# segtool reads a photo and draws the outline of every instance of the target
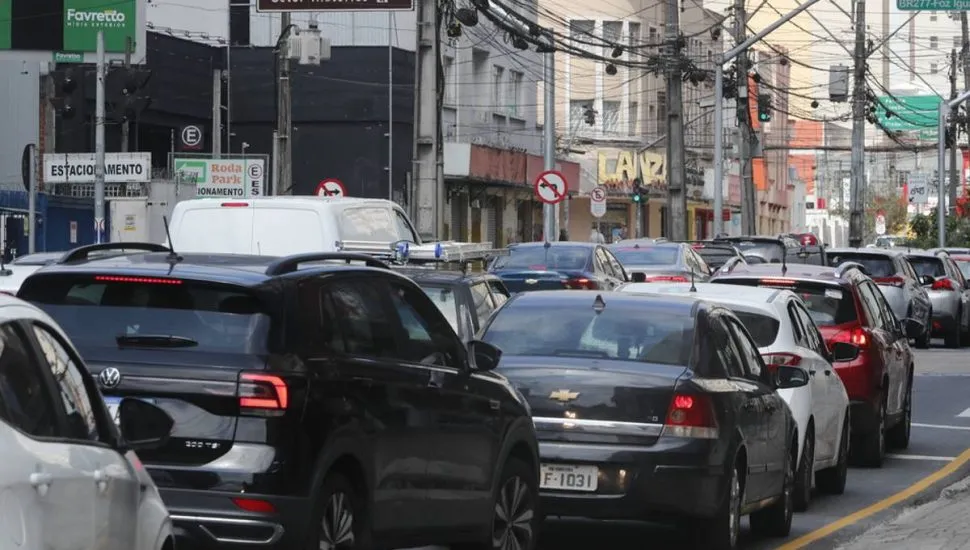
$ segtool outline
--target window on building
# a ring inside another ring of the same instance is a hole
[[[587,41],[591,41],[595,25],[594,21],[590,20],[570,20],[570,38]]]
[[[603,111],[602,115],[603,121],[603,130],[604,134],[613,135],[620,135],[620,119],[621,101],[603,101]]]
[[[939,70],[938,65],[937,63],[931,63],[930,66],[930,70],[931,74],[938,74]]]
[[[641,24],[636,22],[628,22],[628,46],[633,49],[639,46],[641,42]]]
[[[628,135],[633,136],[637,136],[639,133],[639,106],[638,102],[630,101],[628,107]]]
[[[713,51],[709,48],[706,53],[706,58],[709,63],[713,63],[714,61]]]
[[[615,45],[621,45],[623,23],[620,21],[603,21],[603,40],[610,45],[604,48],[604,56],[610,57]]]
[[[493,78],[492,81],[493,86],[492,99],[493,111],[503,111],[503,106],[507,105],[505,94],[506,93],[505,70],[502,66],[494,65],[492,73]]]
[[[655,45],[659,43],[659,38],[657,28],[651,26],[648,30],[648,34],[647,43],[650,45]],[[656,46],[652,47],[656,50]]]
[[[929,40],[931,50],[932,49],[939,49],[939,41],[937,36],[931,36]]]
[[[453,106],[457,104],[457,72],[454,58],[450,56],[443,56],[442,61],[442,67],[445,84],[444,93],[444,104]]]
[[[511,116],[521,117],[523,113],[523,101],[524,93],[523,89],[524,75],[521,71],[510,70],[509,74],[508,85],[508,111]]]
[[[590,131],[591,127],[586,124],[584,119],[586,110],[593,108],[594,100],[591,98],[587,99],[578,99],[570,100],[570,127],[579,129],[577,131],[581,133]]]

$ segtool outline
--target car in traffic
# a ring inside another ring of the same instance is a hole
[[[839,376],[834,374],[833,363],[848,362],[856,358],[860,350],[851,344],[840,342],[830,351],[801,300],[792,291],[766,288],[755,288],[710,284],[647,284],[631,283],[622,287],[620,291],[663,296],[693,296],[730,309],[747,329],[769,370],[787,367],[782,371],[789,378],[777,391],[792,411],[798,428],[798,458],[793,495],[796,511],[804,511],[810,504],[813,485],[826,494],[843,494],[846,484],[850,430],[848,396]]]
[[[737,549],[741,515],[749,515],[753,532],[782,538],[790,532],[797,443],[795,420],[781,397],[776,394],[776,373],[766,367],[747,330],[730,311],[695,297],[650,297],[621,292],[579,291],[552,291],[518,294],[493,316],[480,337],[503,350],[498,371],[507,376],[530,404],[540,444],[542,512],[549,516],[573,516],[608,520],[689,521],[699,549]]]
[[[18,257],[11,262],[4,265],[0,265],[0,293],[12,295],[16,295],[20,286],[28,276],[42,267],[54,262],[64,254],[64,252],[39,252]]]
[[[827,261],[830,266],[835,267],[847,262],[853,262],[862,265],[867,273],[878,286],[898,320],[912,319],[920,323],[923,327],[919,337],[915,338],[915,347],[923,349],[929,348],[932,336],[932,319],[933,305],[924,284],[928,279],[920,278],[901,249],[885,248],[858,249],[854,248],[836,248],[827,250]]]
[[[738,249],[731,244],[723,243],[716,243],[709,241],[691,241],[690,244],[695,253],[699,255],[712,270],[716,270],[725,267],[732,268],[735,263],[746,263],[744,257]]]
[[[465,341],[471,341],[485,324],[493,312],[509,299],[510,293],[501,279],[494,274],[483,272],[435,269],[431,267],[395,267],[394,270],[416,282],[441,311],[460,337]]]
[[[173,550],[174,536],[172,521],[156,487],[136,454],[165,444],[172,431],[173,419],[155,405],[134,398],[120,401],[117,428],[86,365],[58,323],[40,309],[9,296],[0,296],[0,445],[4,450],[4,465],[0,470],[0,493],[5,494],[0,547],[61,550],[80,548],[103,548],[107,550]]]
[[[713,242],[729,243],[737,248],[742,254],[747,263],[799,263],[819,265],[825,265],[825,248],[821,246],[807,246],[789,237],[783,236],[776,237],[754,236],[739,236],[735,237],[717,237]]]
[[[686,282],[692,280],[704,281],[710,277],[711,269],[688,243],[668,242],[645,244],[635,242],[631,244],[618,244],[610,245],[610,249],[633,281],[640,280],[644,282]]]
[[[711,283],[767,287],[791,290],[802,299],[812,320],[818,327],[830,350],[840,343],[849,343],[859,348],[859,354],[853,361],[833,365],[849,395],[851,431],[850,456],[856,462],[873,467],[882,467],[887,447],[902,449],[909,447],[913,392],[914,360],[908,339],[918,336],[922,328],[916,323],[898,320],[876,284],[868,277],[860,264],[846,263],[836,268],[825,266],[760,264],[740,267],[728,274],[718,274]]]
[[[947,348],[957,348],[970,343],[970,291],[960,269],[949,258],[946,253],[913,252],[907,252],[906,257],[926,288],[932,305],[932,327],[934,335],[942,336]]]
[[[563,289],[594,289],[611,290],[628,280],[627,273],[612,252],[604,245],[593,243],[559,241],[555,242],[515,243],[507,247],[508,253],[492,260],[488,270],[501,278],[511,293],[540,290]]]
[[[960,270],[965,280],[966,279],[970,279],[970,253],[966,254],[950,253],[950,258],[957,266]]]
[[[28,278],[18,294],[58,320],[78,347],[101,386],[108,408],[123,407],[132,397],[154,403],[174,418],[174,434],[165,446],[140,456],[159,488],[176,527],[179,546],[221,548],[388,547],[471,543],[490,548],[494,529],[511,532],[522,547],[531,547],[537,528],[538,449],[527,403],[494,368],[502,352],[487,343],[461,341],[443,314],[417,284],[370,255],[344,253],[313,253],[280,258],[221,254],[179,254],[160,244],[117,243],[82,247]],[[144,251],[97,259],[95,252],[121,246]]]

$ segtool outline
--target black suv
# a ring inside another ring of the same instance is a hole
[[[397,547],[466,543],[478,548],[498,548],[504,536],[515,535],[523,548],[532,548],[538,524],[538,448],[528,406],[502,375],[493,372],[501,352],[481,342],[463,343],[438,309],[417,285],[373,257],[350,253],[308,254],[282,258],[227,255],[176,255],[165,247],[146,243],[121,243],[81,247],[27,278],[18,296],[39,305],[61,324],[86,360],[113,412],[122,397],[141,398],[164,409],[175,421],[172,437],[162,449],[139,453],[163,495],[182,547],[258,548]],[[110,249],[143,251],[98,259],[94,253]]]

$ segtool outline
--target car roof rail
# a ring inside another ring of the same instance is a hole
[[[373,256],[360,253],[332,252],[330,253],[309,253],[292,255],[275,260],[267,267],[265,274],[269,276],[283,275],[297,271],[301,264],[322,261],[344,261],[348,264],[353,261],[362,262],[369,267],[384,269],[391,269],[388,264]]]
[[[74,262],[87,260],[93,252],[108,251],[123,251],[128,250],[140,252],[154,253],[161,252],[172,252],[171,248],[165,245],[147,242],[117,242],[113,243],[104,243],[82,246],[71,250],[65,253],[56,263],[63,264]]]
[[[865,275],[869,275],[868,271],[863,264],[857,262],[853,262],[845,262],[836,267],[835,276],[840,279],[848,270],[852,269],[856,269]]]

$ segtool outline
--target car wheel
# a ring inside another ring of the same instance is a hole
[[[325,550],[352,550],[370,547],[370,537],[366,527],[367,523],[365,499],[346,477],[335,472],[326,477],[317,495],[314,516],[314,526],[311,532],[312,537],[306,548]]]
[[[759,535],[774,537],[787,537],[790,533],[794,508],[793,497],[795,482],[795,469],[797,450],[797,444],[793,441],[785,464],[783,486],[782,492],[777,501],[770,506],[752,513],[750,517],[750,523],[752,531]]]
[[[870,433],[860,435],[858,447],[853,448],[853,451],[858,451],[857,457],[860,464],[867,467],[878,468],[882,467],[884,461],[886,449],[886,442],[885,438],[886,430],[886,399],[883,395],[878,410],[877,427]]]
[[[795,483],[793,501],[794,499],[794,509],[800,512],[808,509],[811,499],[812,482],[814,475],[814,436],[810,431],[806,436],[803,447],[803,451],[795,477]]]
[[[911,430],[912,402],[912,376],[908,378],[906,394],[904,398],[903,409],[903,416],[898,424],[894,426],[888,431],[887,438],[887,444],[891,447],[898,449],[906,449],[909,445]]]
[[[819,471],[816,475],[816,486],[820,492],[833,495],[840,495],[844,493],[847,477],[850,434],[848,413],[847,413],[843,423],[837,464],[833,467]]]
[[[736,459],[732,469],[728,483],[727,494],[716,514],[711,518],[705,519],[701,528],[694,531],[698,538],[698,547],[713,550],[736,550],[740,536],[741,510],[743,499],[743,485],[741,479],[741,466]]]
[[[538,510],[539,495],[536,476],[532,469],[523,462],[514,458],[510,458],[504,468],[493,499],[493,516],[489,525],[487,540],[480,543],[457,545],[452,546],[452,550],[535,550],[541,519]]]

